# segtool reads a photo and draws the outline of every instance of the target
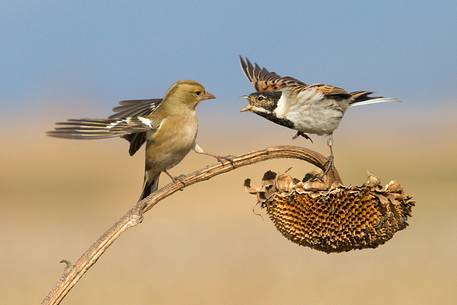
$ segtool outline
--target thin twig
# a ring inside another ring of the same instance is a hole
[[[311,150],[305,148],[293,146],[275,146],[234,157],[231,162],[227,162],[215,164],[181,177],[177,182],[168,184],[141,201],[137,203],[96,241],[90,247],[74,264],[67,267],[56,285],[49,293],[42,302],[42,305],[55,305],[60,304],[63,299],[82,277],[97,261],[108,248],[125,230],[142,222],[143,214],[148,211],[159,202],[165,198],[182,189],[193,184],[207,180],[213,177],[233,170],[240,167],[271,159],[282,158],[292,158],[304,160],[324,170],[327,158],[320,154]],[[331,185],[336,184],[340,184],[341,180],[337,171],[334,167],[326,174]]]

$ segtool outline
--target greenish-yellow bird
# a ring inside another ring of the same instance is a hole
[[[211,93],[207,92],[203,86],[194,80],[180,80],[173,84],[162,99],[128,100],[121,101],[118,106],[113,109],[115,113],[106,119],[70,119],[65,122],[58,122],[55,130],[48,132],[49,136],[61,138],[76,139],[101,139],[117,137],[122,137],[130,142],[129,154],[133,155],[146,142],[146,150],[144,184],[140,200],[157,190],[160,175],[163,171],[174,181],[176,180],[166,171],[178,164],[192,149],[198,153],[212,156],[220,160],[224,158],[204,152],[196,142],[198,127],[198,121],[195,110],[200,101],[216,98]]]

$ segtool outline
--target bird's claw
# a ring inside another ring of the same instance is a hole
[[[306,134],[301,131],[297,131],[297,133],[291,138],[294,139],[295,139],[301,136],[311,141],[312,144],[313,142],[313,140]]]
[[[227,156],[215,156],[216,159],[223,165],[224,165],[224,162],[227,161],[234,167],[235,166],[234,161],[234,156],[230,155],[225,155]]]
[[[334,159],[333,156],[329,156],[322,169],[322,172],[317,172],[307,173],[302,180],[302,182],[306,182],[311,181],[318,180],[323,183],[327,182],[326,181],[326,176],[333,167],[334,163]]]
[[[186,187],[186,183],[182,180],[185,178],[185,175],[181,175],[179,176],[174,176],[176,177],[170,176],[170,177],[173,183],[178,183],[178,182],[183,185],[182,186],[182,187],[178,190],[183,191],[184,187]]]
[[[325,164],[324,165],[324,169],[323,176],[327,175],[329,171],[333,168],[334,163],[334,159],[333,155],[330,155],[327,160]]]

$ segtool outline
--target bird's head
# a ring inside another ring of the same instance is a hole
[[[279,91],[274,91],[270,92],[256,92],[249,94],[251,95],[243,96],[242,97],[247,99],[248,103],[245,107],[240,110],[242,112],[250,111],[256,113],[272,113],[275,109],[280,98],[282,93]]]
[[[201,101],[206,100],[213,99],[216,97],[207,91],[201,84],[195,81],[191,80],[180,80],[175,83],[168,91],[165,98],[169,98],[179,100],[179,102],[185,104],[191,108],[195,108],[197,104]]]

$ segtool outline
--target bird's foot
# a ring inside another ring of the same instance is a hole
[[[174,182],[173,180],[174,183],[180,182],[179,183],[183,186],[178,190],[183,191],[186,186],[186,183],[184,181],[185,175],[179,175],[181,176],[173,177]]]
[[[331,155],[327,158],[326,164],[325,162],[324,167],[323,176],[326,176],[331,169],[333,168],[334,164],[334,157],[335,156]]]
[[[229,162],[232,166],[233,167],[235,167],[234,160],[235,157],[232,155],[220,156],[218,155],[206,154],[213,157],[219,162],[220,162],[223,166],[225,162]]]
[[[217,155],[210,153],[205,152],[198,144],[195,144],[194,150],[196,153],[206,155],[212,157],[216,159],[223,165],[224,165],[224,161],[228,161],[233,166],[231,167],[235,167],[233,159],[235,158],[235,157],[231,155],[223,156]]]
[[[291,138],[294,139],[295,139],[301,136],[311,141],[312,144],[313,142],[313,140],[306,134],[301,131],[297,131],[297,133]]]
[[[182,184],[182,188],[181,186],[180,191],[183,191],[184,187],[186,187],[186,185],[184,181],[185,175],[176,176],[172,176],[169,172],[165,170],[164,172],[167,174],[172,181],[174,183],[178,183]]]
[[[235,167],[235,163],[234,162],[235,156],[231,155],[226,155],[224,156],[217,156],[219,157],[218,160],[222,164],[224,164],[224,161],[228,161],[231,165],[233,167]]]
[[[334,163],[334,158],[331,154],[327,159],[322,169],[322,171],[307,173],[303,179],[302,178],[302,182],[306,182],[313,181],[317,180],[323,183],[327,182],[326,176],[333,167]]]

